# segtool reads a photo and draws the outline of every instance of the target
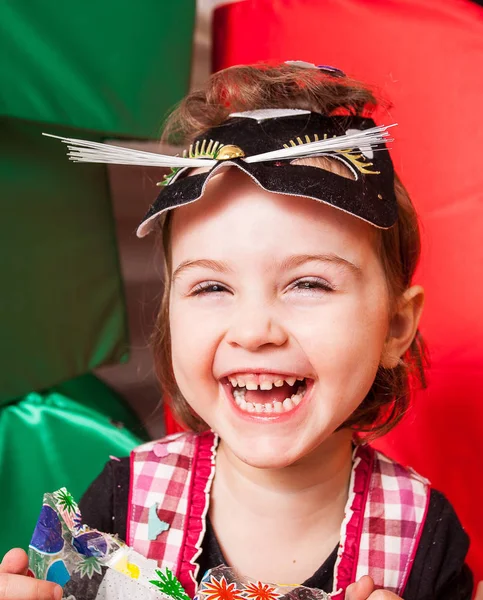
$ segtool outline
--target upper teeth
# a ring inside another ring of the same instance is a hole
[[[239,375],[241,376],[230,376],[229,380],[232,386],[241,388],[246,387],[247,390],[271,390],[273,386],[278,387],[282,387],[286,381],[287,385],[293,386],[296,380],[303,381],[304,377],[294,377],[276,378],[272,376],[261,376],[264,379],[260,381],[260,376],[245,376]]]

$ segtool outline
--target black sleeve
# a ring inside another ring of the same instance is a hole
[[[451,505],[443,494],[435,490],[431,490],[430,502],[427,516],[420,542],[404,594],[404,599],[433,600],[471,600],[473,585],[473,577],[470,569],[465,563],[465,559],[469,545],[469,539],[462,527]]]
[[[104,532],[118,534],[122,540],[126,540],[127,511],[130,480],[130,468],[129,457],[119,459],[111,459],[105,466],[102,472],[91,484],[79,502],[79,506],[82,516],[83,523]]]

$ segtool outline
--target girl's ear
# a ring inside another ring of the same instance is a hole
[[[416,285],[409,288],[403,293],[399,299],[396,312],[392,316],[390,323],[388,336],[386,340],[381,360],[381,366],[388,369],[395,368],[399,363],[401,357],[410,346],[416,334],[422,312],[424,301],[424,290],[420,285]]]

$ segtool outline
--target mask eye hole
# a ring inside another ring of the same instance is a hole
[[[333,173],[345,178],[350,179],[355,181],[357,178],[354,172],[343,162],[337,158],[324,156],[318,156],[314,157],[308,157],[295,159],[289,162],[291,164],[298,165],[313,166]]]
[[[204,173],[210,170],[210,167],[190,168],[184,167],[180,169],[175,168],[171,170],[171,173],[167,173],[164,177],[163,182],[160,182],[160,185],[170,185],[175,182],[184,179],[189,176]]]
[[[199,174],[208,172],[212,167],[198,167],[194,168],[188,168],[182,175],[183,178],[186,177]]]
[[[197,167],[185,168],[182,173],[180,173],[176,180],[177,181],[196,175],[207,173],[212,170],[212,166],[207,167]],[[210,180],[215,177],[216,177],[226,170],[232,168],[230,165],[218,165],[217,171],[210,177]]]

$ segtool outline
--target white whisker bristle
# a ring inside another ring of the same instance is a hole
[[[393,141],[389,136],[388,129],[396,125],[396,123],[388,126],[379,126],[357,132],[334,137],[308,143],[304,143],[295,145],[278,150],[247,157],[244,162],[253,163],[285,159],[335,152],[343,150],[356,149],[362,147],[370,146],[372,150],[375,150],[374,146]]]
[[[65,138],[45,133],[43,135],[54,138],[59,140],[67,145],[69,159],[75,162],[113,164],[164,167],[197,167],[212,166],[217,163],[214,159],[200,158],[192,158],[166,155],[138,150],[96,142],[71,138]]]
[[[199,140],[195,145],[191,145],[188,152],[184,151],[182,156],[172,156],[84,140],[63,137],[45,133],[43,135],[57,139],[67,145],[69,159],[74,162],[129,165],[161,167],[213,167],[218,161],[214,158],[197,156],[206,152],[215,154],[223,145],[210,139],[207,148],[205,139],[200,146]],[[351,151],[356,152],[362,148],[370,148],[372,152],[384,149],[376,147],[394,140],[389,137],[388,129],[397,125],[393,124],[388,126],[379,126],[342,135],[320,140],[315,135],[316,141],[310,142],[307,135],[304,140],[297,138],[298,144],[291,140],[291,145],[277,150],[243,158],[246,163],[256,163],[332,153],[340,151]]]

